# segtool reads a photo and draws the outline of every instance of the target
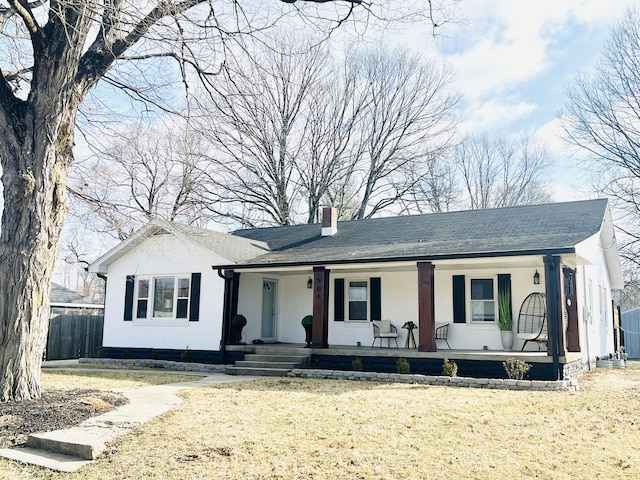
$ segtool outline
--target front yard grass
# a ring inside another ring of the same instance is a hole
[[[62,474],[1,459],[0,478],[7,479],[204,479],[607,479],[640,479],[640,363],[630,361],[627,369],[591,372],[580,376],[580,392],[514,391],[324,380],[277,378],[218,386],[185,389],[181,393],[185,403],[115,441],[104,456],[73,474]]]

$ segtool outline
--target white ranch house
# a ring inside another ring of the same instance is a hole
[[[347,369],[354,357],[360,357],[373,368],[396,368],[391,362],[400,357],[409,358],[414,372],[438,373],[444,358],[452,358],[465,365],[467,377],[497,369],[505,355],[498,326],[498,291],[510,292],[515,333],[521,304],[531,293],[539,292],[545,297],[547,344],[529,342],[521,353],[524,340],[515,334],[512,356],[521,355],[539,366],[532,369],[532,378],[563,379],[587,368],[596,358],[615,353],[612,290],[622,289],[622,275],[610,210],[607,199],[339,222],[334,208],[324,208],[323,224],[302,225],[242,230],[227,234],[155,220],[97,260],[88,269],[107,277],[103,355],[178,359],[187,349],[194,360],[215,363],[234,363],[255,350],[254,342],[301,348],[306,336],[300,322],[305,315],[313,315],[311,349],[307,349],[313,366]],[[374,348],[372,321],[386,319],[397,327],[399,347],[405,345],[408,330],[401,328],[407,321],[414,321],[417,348]],[[242,331],[242,345],[232,345],[231,320],[238,313],[248,319]],[[436,327],[448,323],[447,340],[436,340]]]

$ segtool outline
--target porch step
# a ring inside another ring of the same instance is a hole
[[[291,370],[290,368],[259,368],[249,367],[235,366],[228,365],[226,368],[225,373],[229,375],[240,375],[263,376],[271,376],[286,377]]]
[[[268,349],[256,349],[256,354],[246,354],[244,360],[236,361],[234,366],[227,366],[226,373],[232,375],[254,375],[277,376],[286,376],[292,369],[309,366],[310,362],[310,354],[305,352],[302,354],[296,348],[294,351],[285,349],[274,350],[272,347]]]
[[[304,348],[304,344],[297,346],[258,345],[253,346],[253,350],[255,354],[264,355],[284,355],[289,356],[293,355],[300,356],[309,356],[309,348]]]
[[[304,363],[309,359],[308,355],[277,354],[276,354],[246,354],[245,357],[245,361],[274,363],[272,362],[286,362],[295,363],[296,365],[300,365]]]
[[[235,366],[240,367],[246,367],[266,369],[272,368],[279,369],[289,369],[298,368],[301,366],[299,362],[273,361],[257,361],[252,358],[251,360],[237,361],[235,362]]]

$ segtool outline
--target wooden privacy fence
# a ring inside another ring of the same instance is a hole
[[[86,357],[98,357],[102,343],[104,317],[100,315],[57,315],[50,319],[49,331],[46,352],[46,360],[53,360],[74,359]]]

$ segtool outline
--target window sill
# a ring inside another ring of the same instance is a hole
[[[135,319],[132,323],[136,326],[164,326],[182,326],[182,327],[186,326],[190,323],[188,319],[182,319],[169,318],[165,319],[154,319],[150,320],[146,319]]]
[[[494,321],[489,321],[487,322],[467,322],[465,325],[469,327],[481,329],[492,328],[498,328],[498,323]]]

